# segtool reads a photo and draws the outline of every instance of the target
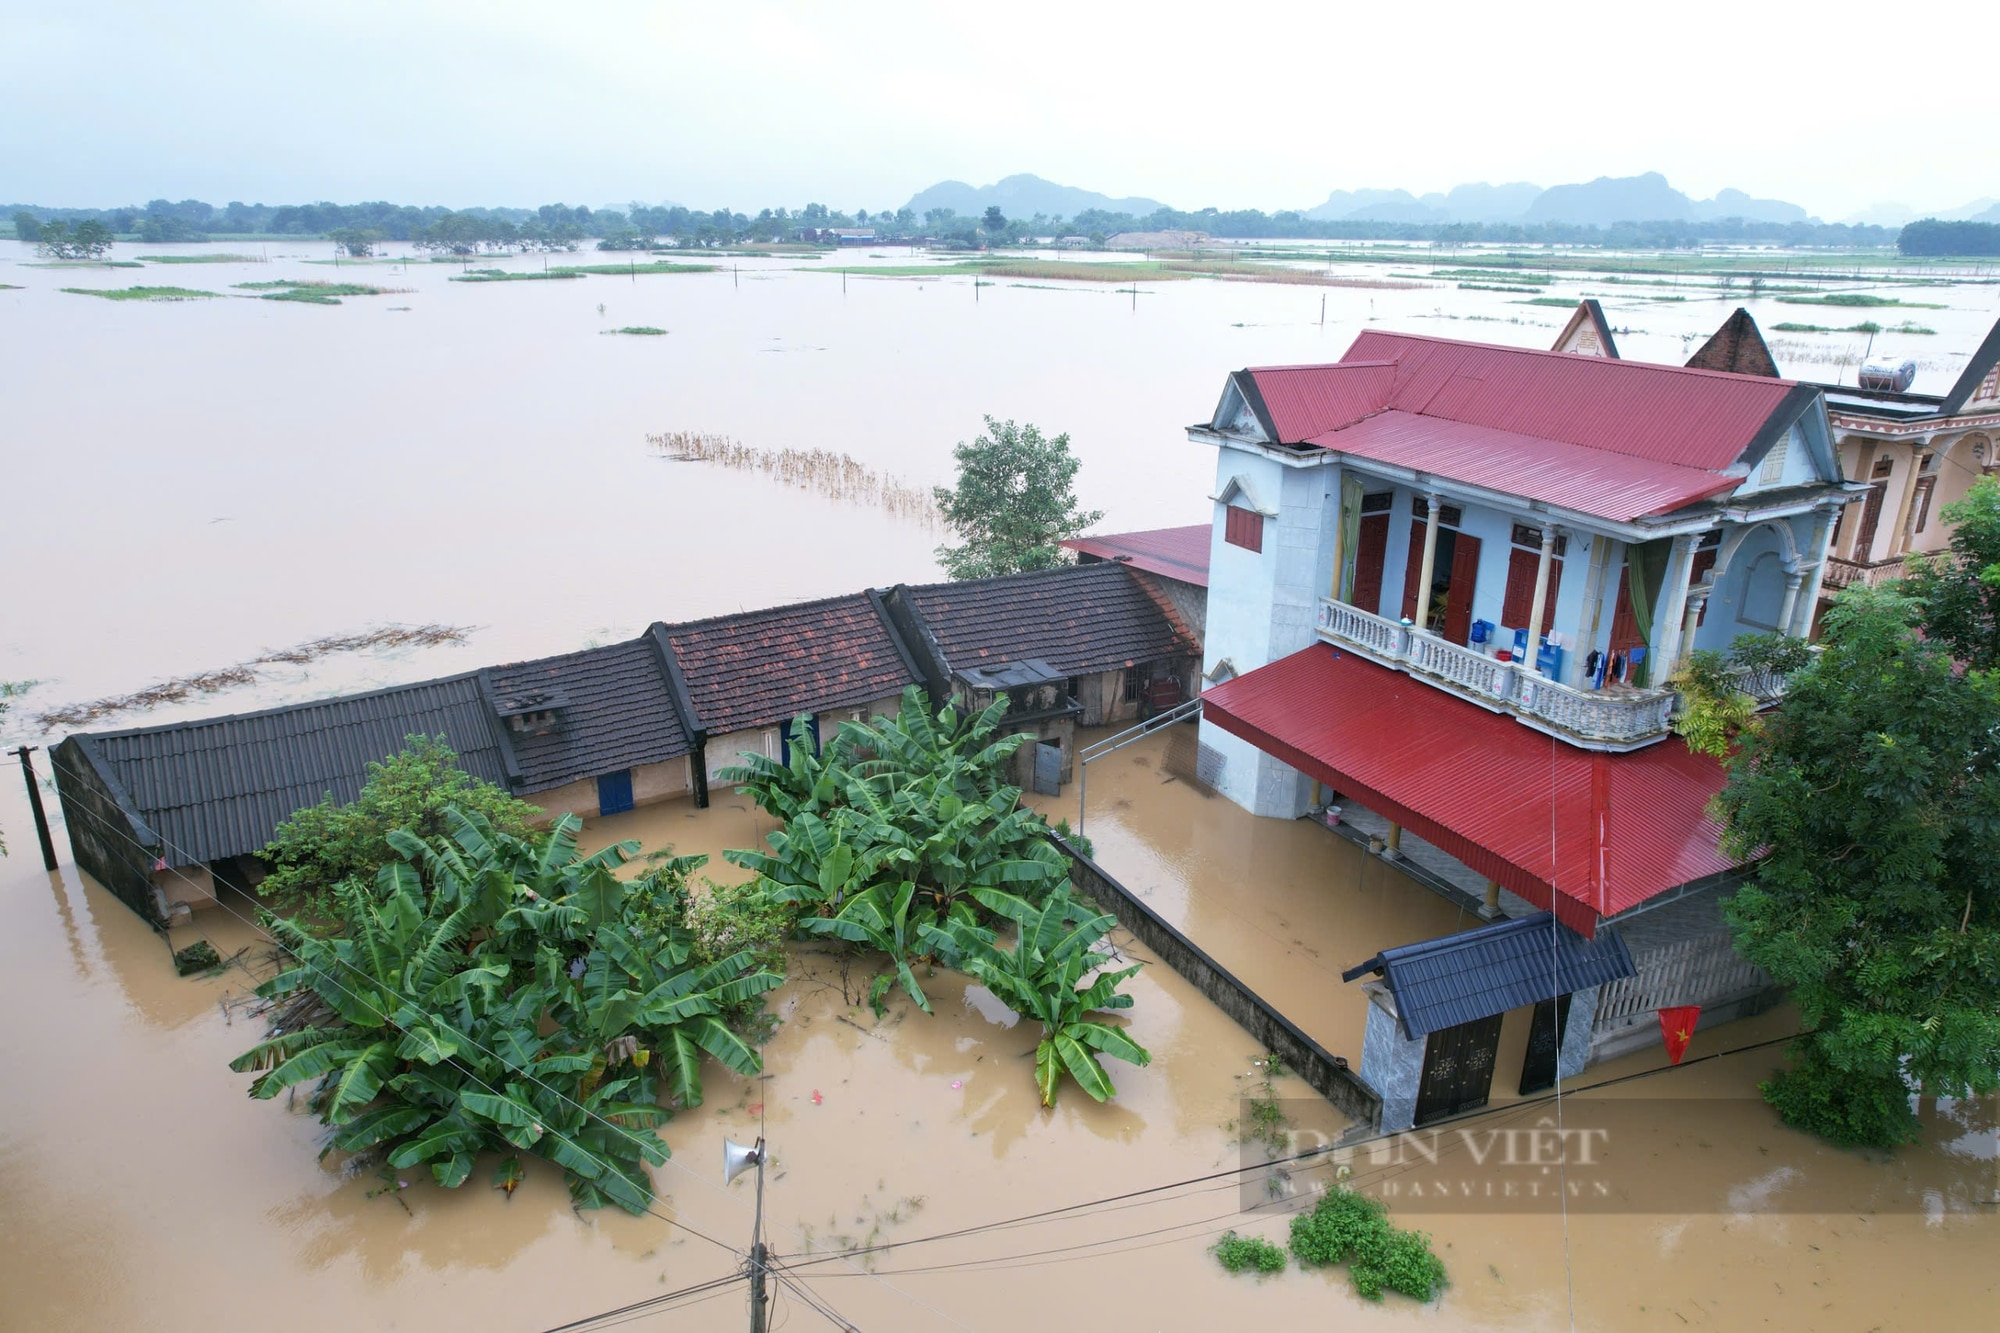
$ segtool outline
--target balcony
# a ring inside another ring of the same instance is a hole
[[[1825,561],[1822,583],[1822,595],[1830,596],[1847,587],[1858,584],[1871,587],[1902,576],[1905,557],[1899,556],[1873,563],[1862,563],[1829,556]]]
[[[1631,750],[1665,737],[1678,696],[1668,688],[1580,691],[1524,668],[1341,602],[1322,599],[1317,617],[1320,638],[1424,680],[1492,710],[1510,712],[1526,724],[1588,749]],[[1782,680],[1760,672],[1757,680],[1746,680],[1743,687],[1762,703],[1782,694]]]

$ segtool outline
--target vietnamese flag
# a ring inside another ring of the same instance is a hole
[[[1658,1015],[1663,1039],[1671,1064],[1678,1065],[1683,1057],[1694,1033],[1700,1012],[1700,1005],[1685,1005],[1658,1009]]]

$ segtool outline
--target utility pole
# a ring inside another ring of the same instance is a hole
[[[751,1304],[749,1333],[768,1333],[768,1294],[767,1290],[768,1252],[761,1238],[764,1175],[765,1141],[760,1135],[753,1147],[746,1147],[725,1139],[724,1154],[724,1180],[725,1186],[744,1170],[754,1165],[757,1171],[756,1196],[752,1243],[749,1253],[749,1273]]]
[[[24,745],[11,752],[18,757],[21,765],[46,871],[55,872],[58,864],[44,807],[30,755],[36,747]]]

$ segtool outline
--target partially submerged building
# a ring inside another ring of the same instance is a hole
[[[1716,901],[1736,873],[1706,812],[1724,773],[1673,735],[1672,669],[1694,648],[1725,648],[1745,632],[1807,633],[1838,515],[1863,491],[1843,478],[1819,387],[1761,376],[1635,363],[1600,353],[1540,352],[1369,330],[1337,364],[1246,369],[1229,376],[1214,413],[1188,435],[1217,449],[1205,663],[1203,767],[1221,793],[1257,814],[1292,819],[1334,802],[1371,813],[1388,831],[1375,845],[1393,857],[1405,830],[1485,880],[1484,915],[1551,913],[1543,940],[1558,956],[1673,901],[1679,926],[1632,952],[1618,976],[1543,995],[1566,1074],[1635,1040],[1631,1014],[1692,1002],[1713,1022],[1757,1003],[1768,984],[1734,956]],[[1444,969],[1438,986],[1463,991],[1451,1026],[1425,1030],[1398,1013],[1395,986],[1377,983],[1371,997],[1388,1021],[1371,1027],[1362,1070],[1390,1106],[1462,1108],[1484,1099],[1493,1064],[1499,1009],[1471,1012],[1515,994],[1475,969]],[[1750,673],[1741,685],[1766,702],[1782,695],[1783,680]]]
[[[1205,631],[1211,527],[1205,523],[1179,527],[1089,536],[1067,540],[1061,545],[1077,553],[1078,563],[1116,562],[1124,564],[1144,586],[1171,604],[1184,623],[1198,639]]]
[[[1122,720],[1169,691],[1176,702],[1192,688],[1201,646],[1172,608],[1116,564],[844,596],[672,625],[657,623],[633,640],[379,691],[222,717],[67,737],[52,756],[76,862],[143,916],[164,921],[214,901],[217,881],[247,889],[262,877],[257,857],[285,818],[329,795],[343,804],[356,798],[372,764],[396,755],[412,736],[444,737],[467,772],[557,814],[597,817],[683,796],[705,806],[710,788],[747,753],[785,760],[793,720],[803,716],[816,744],[845,721],[895,712],[908,685],[970,704],[1007,692],[1021,724],[1056,741],[1055,782],[1067,781],[1075,725]],[[1034,784],[1040,747],[1025,747],[1020,785]]]

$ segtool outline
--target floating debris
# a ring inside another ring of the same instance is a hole
[[[931,491],[873,470],[848,455],[821,449],[761,449],[718,434],[678,431],[647,435],[648,444],[661,456],[672,461],[707,462],[741,470],[760,471],[782,484],[808,489],[833,500],[877,507],[898,518],[938,532],[945,526]]]
[[[261,655],[234,666],[180,677],[125,695],[65,706],[36,714],[33,720],[45,731],[64,726],[82,726],[108,716],[182,702],[190,698],[256,683],[264,674],[260,668],[282,665],[303,665],[330,655],[380,648],[423,647],[465,642],[471,629],[429,623],[422,626],[390,626],[366,632],[329,636]]]

